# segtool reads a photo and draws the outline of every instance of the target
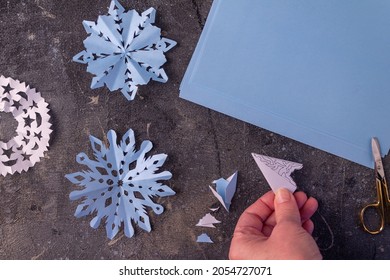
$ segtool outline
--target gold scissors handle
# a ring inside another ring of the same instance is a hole
[[[383,182],[379,179],[377,177],[376,181],[377,195],[377,202],[375,203],[369,204],[364,207],[361,211],[360,214],[360,219],[363,226],[364,230],[371,234],[377,234],[381,232],[384,228],[386,217],[386,207],[388,207],[389,206],[387,192],[387,185],[385,181]],[[365,221],[365,214],[366,210],[372,208],[379,214],[380,222],[380,224],[378,229],[370,229],[367,225]],[[384,194],[385,192],[385,196],[384,198]]]
[[[384,169],[381,157],[380,148],[378,139],[374,137],[371,142],[372,146],[372,150],[375,164],[375,172],[377,195],[377,201],[374,203],[366,205],[360,212],[360,219],[364,229],[368,232],[372,234],[376,234],[380,233],[383,229],[386,221],[390,219],[389,215],[390,213],[390,203],[387,184],[385,176]],[[379,228],[375,229],[369,228],[365,220],[365,214],[366,210],[371,208],[376,211],[379,216],[380,221]]]

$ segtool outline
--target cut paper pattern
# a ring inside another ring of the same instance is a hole
[[[166,160],[167,154],[158,154],[146,158],[145,155],[154,147],[150,141],[143,141],[139,150],[135,149],[135,139],[133,130],[129,129],[123,137],[118,146],[117,141],[117,134],[111,129],[107,135],[109,146],[104,145],[102,141],[90,135],[90,140],[94,154],[95,160],[89,159],[85,153],[78,154],[76,158],[77,162],[86,166],[91,170],[78,172],[66,175],[66,178],[76,185],[84,186],[84,189],[70,192],[70,200],[84,199],[74,212],[77,218],[96,213],[90,224],[95,230],[105,218],[107,236],[111,239],[117,234],[123,221],[125,235],[130,238],[134,235],[134,229],[132,225],[132,221],[145,231],[151,232],[150,222],[145,207],[149,207],[157,214],[161,214],[164,210],[163,206],[153,202],[151,198],[155,196],[162,197],[174,195],[175,193],[171,188],[158,182],[160,180],[168,180],[173,175],[167,171],[156,173]]]
[[[275,158],[263,155],[252,153],[252,155],[258,166],[266,179],[272,190],[276,193],[277,190],[282,187],[286,188],[292,192],[294,192],[297,187],[294,181],[291,177],[291,173],[302,168],[303,166],[302,164],[285,160]]]
[[[205,233],[202,234],[197,237],[197,241],[195,242],[202,243],[214,243],[209,236]]]
[[[48,105],[38,92],[24,83],[13,79],[0,76],[0,112],[11,113],[17,122],[16,136],[7,141],[3,139],[0,140],[0,169],[1,175],[13,174],[16,172],[20,173],[27,170],[36,164],[48,149],[51,131],[50,119]]]
[[[229,212],[230,204],[231,206],[231,201],[235,193],[236,189],[237,181],[237,177],[238,171],[237,171],[227,179],[221,178],[212,182],[217,185],[216,186],[216,190],[214,190],[210,185],[209,187],[213,194],[220,202],[225,209]]]
[[[203,217],[203,218],[199,220],[198,224],[196,224],[196,226],[207,227],[215,228],[214,224],[217,223],[222,223],[214,217],[214,216],[209,213]]]
[[[161,29],[153,25],[155,20],[156,10],[151,7],[140,15],[134,10],[125,11],[123,7],[117,0],[113,0],[110,5],[108,15],[99,16],[97,22],[83,21],[84,28],[89,35],[84,41],[85,50],[74,56],[73,60],[79,63],[88,64],[87,71],[96,76],[92,79],[91,88],[94,89],[106,85],[111,92],[120,89],[122,93],[129,101],[134,99],[138,86],[147,84],[151,79],[160,82],[166,82],[168,78],[162,66],[166,61],[164,53],[168,51],[176,45],[176,41],[161,37]]]

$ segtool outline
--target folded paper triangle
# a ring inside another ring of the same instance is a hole
[[[303,165],[299,163],[289,161],[275,158],[263,155],[252,153],[252,155],[257,164],[267,181],[273,191],[276,192],[280,188],[286,188],[292,192],[294,192],[297,187],[294,181],[291,177],[291,173],[303,167]]]

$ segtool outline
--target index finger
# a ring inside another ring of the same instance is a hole
[[[269,216],[274,212],[274,199],[275,195],[271,190],[261,197],[244,211],[240,217],[238,221],[235,229],[234,234],[240,233],[247,234],[251,234],[262,235],[262,230],[264,225],[264,221],[266,221]]]

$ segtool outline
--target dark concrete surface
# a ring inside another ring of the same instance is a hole
[[[152,6],[157,9],[156,25],[163,29],[163,36],[177,41],[178,45],[167,53],[168,62],[164,67],[170,80],[165,84],[154,82],[141,87],[135,100],[128,103],[120,92],[111,93],[105,88],[90,90],[91,75],[85,71],[87,66],[70,61],[73,56],[84,49],[82,42],[87,36],[81,20],[96,20],[98,15],[107,13],[110,0],[85,1],[73,0],[0,0],[0,74],[23,81],[38,90],[49,104],[53,131],[50,148],[43,159],[27,172],[0,177],[0,259],[226,259],[234,226],[243,210],[269,189],[265,180],[251,157],[251,151],[303,163],[305,167],[293,175],[300,189],[319,199],[320,208],[313,218],[316,228],[313,234],[325,259],[390,259],[390,226],[377,236],[365,233],[359,224],[358,213],[363,205],[375,200],[374,174],[371,170],[265,130],[188,102],[179,98],[179,86],[203,27],[212,1],[192,0],[127,0],[121,2],[125,8],[141,12]],[[74,159],[82,150],[92,157],[92,151],[88,138],[90,134],[102,139],[109,129],[115,129],[120,136],[130,128],[135,130],[138,143],[149,138],[154,144],[153,153],[165,153],[169,155],[163,170],[169,170],[174,174],[168,185],[178,193],[174,196],[158,199],[166,209],[161,216],[150,214],[153,230],[149,233],[136,228],[136,236],[130,239],[121,232],[111,242],[106,236],[104,225],[95,230],[88,225],[91,217],[76,219],[73,215],[78,203],[69,201],[69,193],[76,188],[63,175],[83,169]],[[239,170],[238,187],[230,212],[220,211],[215,216],[223,222],[214,229],[205,229],[194,226],[210,207],[217,204],[207,186],[215,179],[231,175],[235,170]],[[202,232],[208,232],[215,244],[197,244],[194,239]],[[0,121],[0,130],[16,129],[7,123]],[[390,175],[390,162],[387,157],[384,161],[386,170]]]

